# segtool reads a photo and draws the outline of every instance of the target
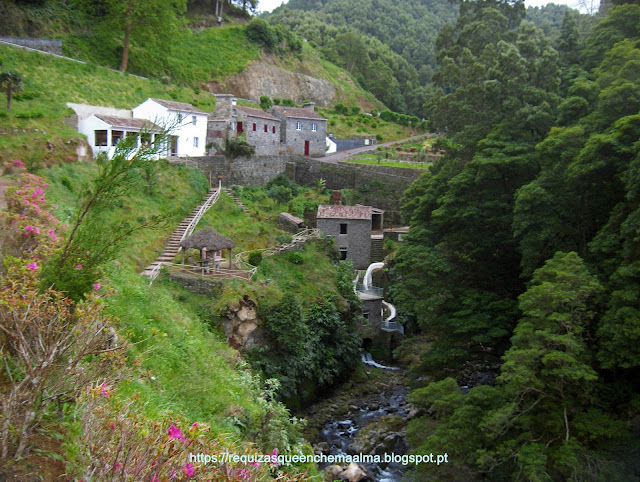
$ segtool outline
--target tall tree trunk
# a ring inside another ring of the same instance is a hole
[[[125,27],[125,35],[123,49],[122,59],[119,71],[123,72],[126,71],[128,63],[128,57],[129,53],[130,41],[131,23],[129,18],[127,17]]]

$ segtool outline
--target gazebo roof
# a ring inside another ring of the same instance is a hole
[[[192,248],[199,249],[205,248],[210,251],[215,251],[223,249],[231,249],[235,247],[236,243],[230,239],[220,234],[210,227],[208,227],[194,233],[190,236],[183,240],[180,244],[183,248],[188,249]]]

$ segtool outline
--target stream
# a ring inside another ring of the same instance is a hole
[[[415,416],[417,411],[406,400],[409,389],[401,369],[377,364],[369,354],[363,354],[363,361],[367,380],[350,381],[332,396],[312,406],[305,416],[316,430],[311,438],[315,453],[329,455],[380,455],[381,463],[360,463],[359,468],[367,475],[366,479],[353,478],[348,480],[370,480],[384,482],[401,481],[407,467],[400,464],[384,462],[385,455],[401,455],[406,453],[406,426],[409,419]],[[337,479],[342,469],[347,469],[348,463],[340,463],[341,470],[337,466],[320,465],[320,469],[325,469]]]

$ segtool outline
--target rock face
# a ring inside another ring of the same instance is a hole
[[[238,350],[248,349],[254,346],[264,344],[264,329],[261,322],[257,317],[257,305],[253,300],[246,296],[236,305],[229,304],[226,318],[223,323],[229,345]]]
[[[214,92],[231,92],[236,96],[251,99],[258,99],[262,96],[285,98],[290,98],[299,105],[303,100],[309,100],[321,106],[333,105],[337,99],[338,93],[335,87],[331,82],[300,73],[294,73],[268,63],[262,60],[257,60],[242,72],[222,82],[209,82],[209,91]]]

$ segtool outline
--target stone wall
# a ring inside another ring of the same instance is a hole
[[[369,165],[357,165],[340,162],[336,164],[332,164],[313,159],[302,159],[293,161],[287,165],[286,174],[297,183],[303,185],[313,185],[316,179],[323,178],[326,182],[327,189],[356,189],[358,198],[354,200],[358,203],[368,205],[385,210],[385,225],[402,225],[400,213],[402,193],[425,171],[421,170]]]
[[[8,43],[55,54],[58,55],[62,55],[62,40],[56,39],[25,38],[17,37],[7,37],[1,36],[0,41]]]
[[[249,115],[239,110],[237,118],[237,122],[243,122],[244,133],[246,137],[246,141],[255,148],[258,155],[279,155],[280,151],[286,149],[281,144],[280,121],[273,120]]]
[[[271,179],[284,172],[287,158],[279,156],[256,156],[249,159],[243,158],[239,158],[232,161],[231,170],[231,179],[229,183],[226,178],[227,173],[226,166],[226,161],[224,156],[208,156],[204,157],[192,158],[198,165],[198,167],[208,179],[210,175],[213,183],[218,176],[222,176],[224,185],[227,187],[234,184],[248,186],[263,186]]]
[[[223,288],[223,280],[213,280],[200,277],[191,276],[177,272],[169,272],[169,279],[177,282],[191,292],[212,297],[218,297],[222,294]]]

